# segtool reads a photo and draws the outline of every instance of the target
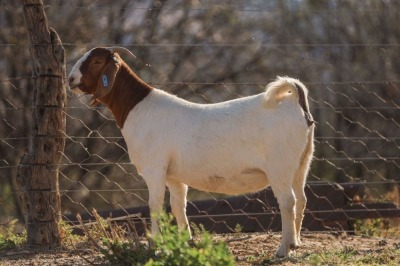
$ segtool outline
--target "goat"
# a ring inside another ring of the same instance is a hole
[[[76,62],[68,78],[69,87],[73,92],[93,95],[94,103],[102,102],[111,110],[126,142],[130,159],[146,182],[149,192],[149,205],[151,212],[151,233],[156,234],[160,232],[155,215],[162,210],[166,185],[170,191],[170,205],[180,230],[190,230],[186,214],[187,194],[188,186],[204,191],[228,194],[241,194],[259,191],[270,185],[278,201],[282,220],[282,241],[276,253],[278,257],[287,256],[290,250],[300,245],[300,232],[306,201],[304,188],[313,154],[314,122],[310,112],[307,99],[308,91],[300,81],[289,77],[279,77],[268,85],[265,92],[251,96],[213,104],[200,104],[192,103],[150,86],[138,77],[120,57],[123,53],[132,55],[127,49],[114,47],[99,47],[89,51]]]

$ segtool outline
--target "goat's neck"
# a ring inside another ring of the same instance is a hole
[[[125,121],[130,111],[141,101],[149,94],[152,89],[149,85],[142,80],[124,63],[123,63],[118,73],[112,89],[108,95],[101,99],[102,102],[105,103],[112,112],[115,118],[117,125],[122,129]]]

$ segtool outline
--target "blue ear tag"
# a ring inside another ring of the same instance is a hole
[[[104,87],[108,87],[109,83],[108,81],[108,77],[106,75],[102,75],[102,79],[103,85]]]

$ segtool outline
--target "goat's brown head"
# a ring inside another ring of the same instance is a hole
[[[78,93],[92,94],[95,101],[104,97],[111,91],[116,77],[122,63],[122,60],[118,54],[124,53],[134,57],[134,55],[127,49],[120,47],[98,47],[89,51],[80,58],[74,66],[68,78],[68,83],[71,90]]]

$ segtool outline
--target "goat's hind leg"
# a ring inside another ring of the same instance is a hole
[[[295,218],[296,238],[296,242],[294,246],[294,248],[298,248],[301,244],[300,234],[302,225],[302,221],[304,216],[304,212],[306,205],[306,197],[304,189],[305,178],[304,177],[304,182],[300,177],[298,178],[296,173],[295,179],[293,182],[293,190],[296,198],[295,211]]]
[[[294,177],[293,184],[293,189],[296,199],[296,216],[295,220],[296,228],[296,236],[297,240],[296,247],[300,246],[301,244],[300,234],[307,200],[304,189],[305,188],[306,180],[309,171],[310,165],[312,158],[314,147],[313,141],[314,129],[310,127],[310,130],[308,134],[307,143],[306,147],[302,155],[299,167]]]
[[[170,198],[171,210],[176,219],[179,230],[187,230],[189,235],[190,239],[192,239],[191,231],[189,226],[188,221],[186,214],[186,206],[187,202],[186,198],[187,194],[188,186],[182,183],[174,181],[167,181],[167,185],[170,191]]]

